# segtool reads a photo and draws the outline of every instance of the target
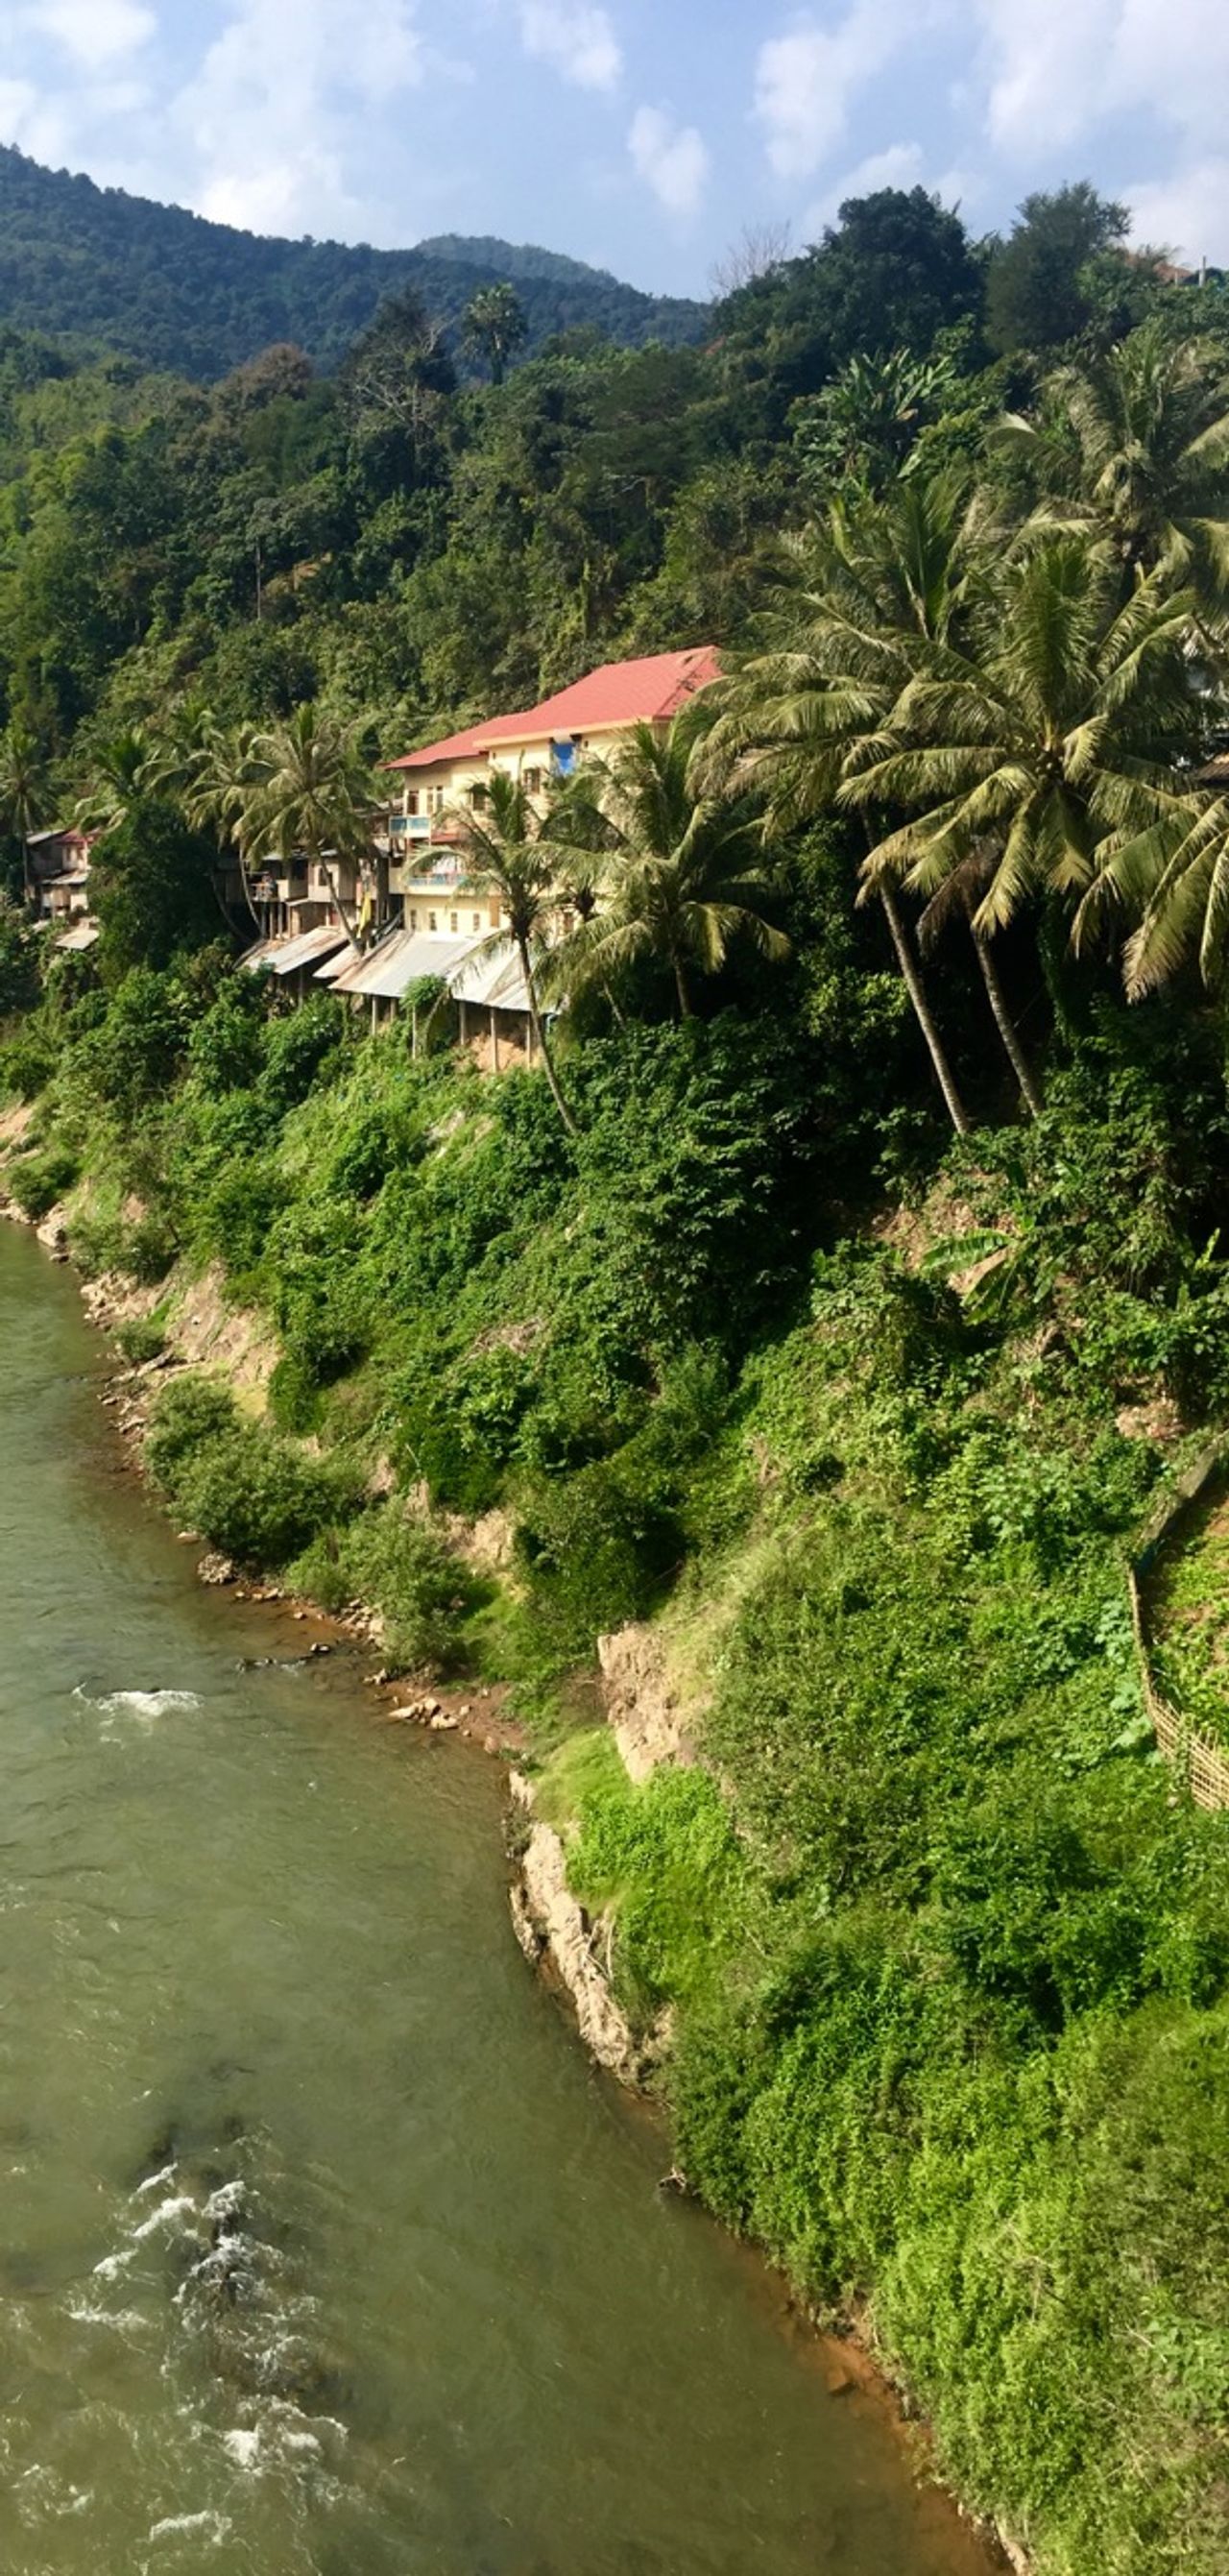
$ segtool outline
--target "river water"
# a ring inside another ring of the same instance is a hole
[[[942,2501],[915,2488],[895,2435],[872,2400],[829,2394],[818,2355],[785,2332],[766,2276],[695,2211],[660,2195],[661,2139],[587,2064],[555,2004],[527,1970],[509,1934],[496,1767],[474,1749],[381,1725],[348,1658],[292,1664],[303,1634],[281,1615],[201,1591],[190,1560],[124,1466],[97,1398],[106,1351],[81,1318],[73,1285],[23,1233],[0,1225],[0,2566],[12,2576],[650,2576],[982,2576],[986,2562]]]

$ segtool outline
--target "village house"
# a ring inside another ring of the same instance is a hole
[[[45,829],[28,836],[26,845],[36,921],[53,929],[55,947],[78,950],[91,946],[99,934],[89,912],[89,859],[95,835],[71,826]]]
[[[392,929],[376,950],[362,959],[332,957],[317,973],[336,990],[370,1000],[374,1019],[425,977],[443,979],[458,1007],[462,1042],[472,1045],[490,1071],[531,1056],[532,1040],[527,997],[517,961],[499,937],[504,924],[498,903],[465,887],[464,816],[481,809],[492,775],[499,770],[521,781],[532,798],[544,794],[552,780],[572,775],[587,758],[609,758],[640,722],[664,729],[684,704],[719,675],[716,650],[703,646],[606,665],[528,710],[479,723],[386,764],[395,788],[379,844],[385,862]],[[562,907],[556,926],[562,936],[573,926]]]

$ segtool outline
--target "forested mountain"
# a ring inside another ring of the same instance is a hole
[[[586,327],[629,347],[654,339],[673,344],[698,338],[706,326],[706,307],[680,299],[652,297],[571,259],[486,238],[470,242],[454,236],[402,251],[257,236],[97,184],[86,176],[48,170],[13,148],[0,148],[0,318],[14,325],[99,341],[145,365],[204,381],[217,378],[273,342],[296,342],[324,367],[335,362],[388,294],[412,284],[446,325],[455,327],[478,289],[504,279],[516,280],[529,324],[528,348],[559,332]]]
[[[591,336],[533,351],[501,387],[460,382],[429,295],[393,297],[324,375],[285,339],[285,305],[263,308],[271,346],[207,390],[122,357],[74,352],[38,332],[0,331],[0,714],[29,722],[72,787],[98,734],[140,719],[177,691],[203,691],[227,722],[279,714],[307,695],[364,720],[389,749],[455,717],[524,704],[617,653],[740,638],[774,576],[775,545],[838,489],[881,481],[913,458],[968,458],[998,411],[1030,403],[1053,357],[1043,339],[1051,295],[1018,280],[922,191],[886,191],[849,205],[822,243],[726,297],[702,346],[618,348]],[[1153,304],[1180,327],[1218,326],[1223,296],[1163,288],[1103,246],[1111,210],[1080,200],[1084,224],[1067,256],[1064,320],[1074,306],[1088,348],[1109,344]],[[115,267],[134,308],[168,290],[158,225],[180,226],[190,248],[216,234],[193,218],[101,195],[80,183],[117,224],[150,216],[146,256]],[[454,313],[470,279],[449,246],[435,264]],[[1050,218],[1044,205],[1021,239],[1045,249]],[[256,261],[285,247],[222,234]],[[994,357],[994,321],[1026,347]]]

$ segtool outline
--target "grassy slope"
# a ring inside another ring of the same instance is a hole
[[[706,1769],[630,1789],[602,1746],[570,1738],[547,1772],[552,1812],[577,1814],[576,1886],[616,1912],[618,1977],[634,2014],[678,2007],[669,2092],[681,2163],[721,2216],[759,2236],[818,2301],[859,2300],[936,2424],[942,2462],[972,2501],[999,2514],[1054,2576],[1211,2576],[1225,2564],[1229,2237],[1229,1915],[1224,1826],[1181,1803],[1142,1725],[1122,1576],[1124,1545],[1164,1464],[1153,1443],[1117,1431],[1111,1388],[1181,1374],[1214,1338],[1164,1285],[1161,1142],[1146,1087],[1108,1083],[1103,1065],[1062,1098],[1034,1147],[1013,1139],[944,1180],[1004,1255],[979,1300],[957,1301],[934,1264],[870,1238],[810,1263],[801,1247],[790,1174],[810,1149],[750,1029],[645,1034],[586,1058],[581,1171],[571,1172],[540,1083],[516,1076],[496,1090],[446,1063],[414,1068],[398,1043],[356,1046],[326,1010],[262,1030],[226,995],[191,1035],[188,1082],[158,1090],[156,997],[147,989],[69,1052],[43,1103],[23,1185],[58,1190],[86,1171],[76,1239],[88,1262],[225,1261],[236,1299],[268,1305],[283,1341],[271,1397],[280,1429],[257,1441],[206,1388],[169,1404],[156,1463],[179,1505],[216,1539],[383,1598],[410,1651],[478,1652],[513,1675],[547,1753],[566,1718],[566,1677],[601,1627],[654,1610],[709,1706]],[[496,1600],[475,1598],[398,1501],[359,1508],[377,1459],[454,1509],[509,1506],[522,1529],[516,1585]]]

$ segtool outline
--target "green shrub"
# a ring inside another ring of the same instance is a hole
[[[263,1104],[279,1117],[308,1098],[315,1087],[324,1085],[336,1072],[349,1034],[347,1014],[336,997],[319,994],[286,1018],[271,1023],[266,1034],[260,1089]]]
[[[648,1492],[620,1473],[621,1461],[597,1462],[558,1482],[538,1481],[522,1501],[517,1530],[517,1553],[529,1579],[534,1613],[560,1658],[591,1656],[598,1633],[644,1616],[660,1595],[665,1579],[681,1560],[682,1542],[677,1520]]]
[[[312,1457],[258,1424],[241,1420],[230,1392],[210,1379],[193,1376],[177,1381],[164,1391],[153,1418],[148,1445],[150,1469],[168,1494],[178,1514],[223,1550],[251,1566],[279,1568],[303,1552],[327,1525],[345,1516],[356,1500],[354,1482],[338,1464]]]
[[[178,1474],[194,1453],[231,1435],[238,1429],[239,1417],[233,1394],[218,1380],[194,1372],[171,1381],[161,1390],[150,1425],[146,1454],[152,1474],[166,1489],[173,1492]]]
[[[163,1355],[167,1339],[165,1327],[156,1311],[150,1315],[130,1318],[117,1327],[115,1337],[121,1353],[134,1366],[146,1365]]]
[[[179,1511],[217,1546],[250,1566],[280,1568],[302,1551],[352,1498],[351,1488],[332,1469],[249,1425],[196,1454],[179,1473],[174,1498]]]
[[[255,978],[238,974],[222,991],[210,1009],[192,1027],[188,1047],[188,1062],[193,1076],[205,1093],[215,1097],[237,1089],[250,1089],[258,1081],[264,1061],[265,1037],[263,1004]]]
[[[164,1210],[149,1209],[122,1230],[117,1263],[140,1285],[155,1286],[164,1279],[176,1260],[179,1248],[171,1218]]]
[[[9,1166],[7,1177],[10,1194],[27,1216],[38,1222],[72,1188],[80,1173],[79,1157],[64,1145],[51,1145],[46,1150],[19,1156]]]
[[[0,1091],[23,1101],[34,1100],[52,1077],[56,1069],[58,1051],[53,1034],[35,1019],[22,1024],[0,1049]]]
[[[278,1428],[294,1434],[307,1435],[318,1430],[323,1407],[322,1391],[314,1362],[296,1350],[283,1354],[272,1371],[268,1389],[269,1410]]]
[[[461,1660],[461,1626],[482,1595],[470,1571],[431,1525],[415,1517],[395,1498],[360,1515],[347,1534],[342,1557],[351,1593],[373,1604],[384,1616],[389,1656],[407,1669],[425,1665],[445,1669]]]

